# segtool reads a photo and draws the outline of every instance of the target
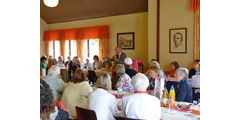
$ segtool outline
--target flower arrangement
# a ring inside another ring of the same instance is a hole
[[[186,105],[188,104],[177,104],[177,108],[181,110],[190,110],[190,108],[192,105],[193,104]]]

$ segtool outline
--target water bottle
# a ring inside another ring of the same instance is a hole
[[[123,93],[123,92],[122,88],[117,88],[118,92],[118,97],[120,98]]]

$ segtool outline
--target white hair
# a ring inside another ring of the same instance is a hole
[[[146,91],[146,90],[149,85],[149,81],[147,77],[143,74],[141,73],[137,73],[136,75],[132,77],[132,79],[131,83],[134,88],[134,91]]]
[[[116,70],[117,74],[121,74],[121,75],[125,73],[125,68],[123,64],[117,64],[116,66]]]
[[[188,69],[186,68],[178,68],[176,71],[179,75],[184,77],[185,79],[188,78]]]
[[[56,76],[60,75],[60,69],[56,66],[58,65],[52,65],[48,70],[48,74],[49,76],[53,76],[58,77]]]

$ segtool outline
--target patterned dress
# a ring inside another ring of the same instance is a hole
[[[122,88],[123,91],[128,92],[133,92],[134,90],[131,84],[131,79],[125,72],[119,79],[115,87],[118,88]]]

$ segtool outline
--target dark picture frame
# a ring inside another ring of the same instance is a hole
[[[133,32],[128,32],[124,33],[117,33],[117,45],[121,47],[122,49],[127,50],[134,50],[135,48],[135,33]]]
[[[173,29],[169,29],[169,52],[172,53],[187,53],[187,28],[177,28]]]

